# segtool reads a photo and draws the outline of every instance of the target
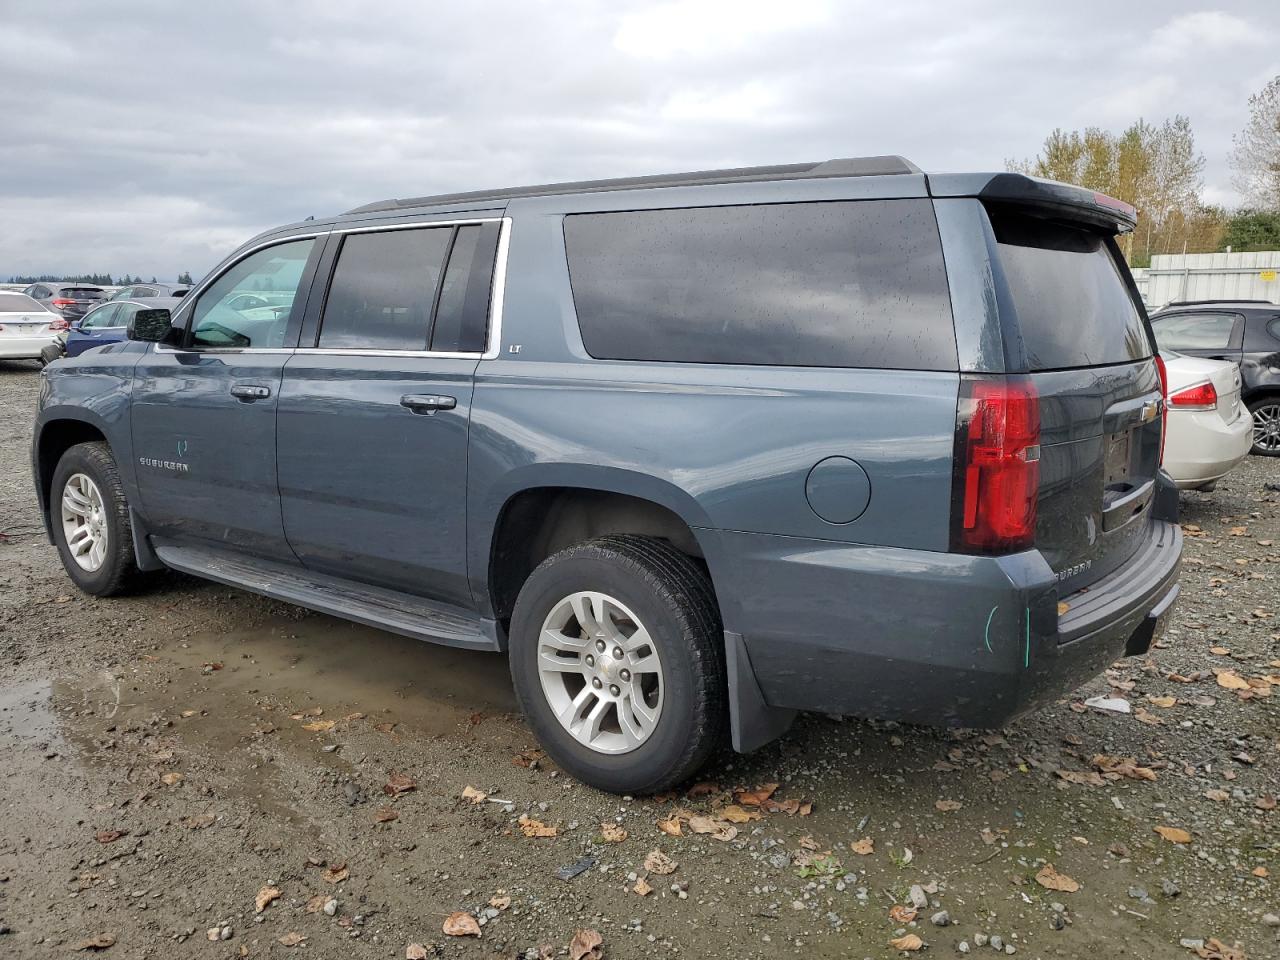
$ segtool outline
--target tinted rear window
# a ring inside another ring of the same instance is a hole
[[[930,202],[922,198],[640,211],[567,215],[564,227],[574,299],[585,347],[591,356],[604,359],[812,366],[955,370],[958,364],[939,236]]]
[[[97,300],[107,298],[103,290],[96,288],[72,287],[64,287],[59,289],[59,295],[65,297],[82,300]]]
[[[1151,345],[1141,317],[1110,248],[1099,233],[1004,210],[992,210],[991,220],[1000,250],[1000,260],[1009,285],[1031,370],[1051,370],[1122,363],[1151,357]]]

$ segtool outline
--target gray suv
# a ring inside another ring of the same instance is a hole
[[[581,779],[611,792],[660,791],[692,775],[726,735],[743,752],[783,734],[799,709],[949,726],[998,726],[1088,680],[1118,656],[1145,654],[1176,599],[1181,542],[1175,486],[1161,470],[1163,375],[1146,316],[1113,238],[1134,225],[1133,208],[1087,190],[1012,174],[928,175],[896,156],[396,199],[267,232],[235,251],[172,310],[139,311],[126,340],[45,369],[33,442],[34,475],[48,533],[78,587],[101,596],[128,589],[142,573],[167,567],[424,640],[506,655],[526,718],[554,761]]]

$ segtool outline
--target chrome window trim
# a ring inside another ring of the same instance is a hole
[[[486,349],[482,352],[408,351],[350,348],[301,347],[291,348],[218,348],[214,347],[177,349],[155,344],[156,353],[243,354],[289,354],[489,360],[497,358],[500,353],[509,242],[512,221],[510,217],[486,217],[448,220],[419,221],[337,229],[321,233],[301,234],[273,239],[251,247],[227,266],[227,271],[249,256],[265,248],[305,239],[315,239],[328,234],[352,234],[418,228],[463,226],[499,222],[501,226],[495,258],[490,301],[490,321]],[[179,310],[185,309],[189,302],[193,311],[203,290],[227,272],[223,270],[191,288]]]

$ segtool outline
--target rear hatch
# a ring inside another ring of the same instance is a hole
[[[1097,222],[1071,218],[1061,208],[1051,211],[989,201],[986,205],[997,243],[999,261],[1012,301],[1016,332],[1009,335],[1014,364],[1024,363],[1039,402],[1040,426],[1039,486],[1034,543],[1058,576],[1062,594],[1072,593],[1106,576],[1134,555],[1149,534],[1161,443],[1162,388],[1146,320],[1132,292],[1131,279],[1108,230]]]
[[[55,296],[51,301],[54,307],[60,309],[64,317],[71,318],[83,315],[99,303],[106,299],[106,294],[102,289],[95,287],[80,287],[64,287],[57,290]]]

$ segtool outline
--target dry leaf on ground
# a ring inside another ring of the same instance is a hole
[[[270,886],[263,886],[257,893],[255,897],[255,913],[262,913],[268,905],[277,899],[281,896],[281,892],[278,887]]]
[[[1197,948],[1196,953],[1203,960],[1246,960],[1246,955],[1242,944],[1236,940],[1233,946],[1228,946],[1217,938],[1210,938],[1203,947]]]
[[[733,840],[738,834],[737,828],[728,822],[705,816],[694,816],[689,819],[690,829],[697,834],[709,835],[718,840],[725,842]]]
[[[558,830],[557,826],[548,825],[522,814],[518,821],[520,827],[525,836],[531,838],[549,838],[557,836]]]
[[[319,720],[303,724],[302,729],[312,732],[326,732],[332,730],[337,721],[329,720]]]
[[[729,805],[718,811],[714,815],[735,824],[741,824],[762,819],[762,814],[757,810],[747,810],[737,804]]]
[[[90,938],[82,940],[72,946],[72,951],[94,951],[107,949],[114,945],[115,939],[108,935],[103,934]]]
[[[296,932],[290,932],[278,938],[278,942],[282,945],[288,947],[296,946],[308,940],[307,936]]]
[[[469,785],[467,785],[462,792],[461,797],[473,804],[478,804],[484,802],[487,798],[487,794]]]
[[[644,868],[650,873],[660,875],[669,875],[677,869],[678,863],[659,850],[655,849],[648,854],[644,861]]]
[[[1176,698],[1172,696],[1157,696],[1153,695],[1148,697],[1148,701],[1155,706],[1165,709],[1171,708],[1176,705]]]
[[[593,929],[581,929],[576,932],[569,946],[569,952],[570,960],[599,960],[603,955],[603,939],[600,933]]]
[[[481,929],[476,919],[470,914],[464,911],[456,911],[447,917],[442,926],[443,933],[449,936],[458,937],[469,936],[480,937]]]
[[[127,831],[111,830],[106,830],[97,832],[95,838],[99,844],[105,844],[113,842],[127,835]]]
[[[734,797],[741,806],[761,806],[778,788],[780,784],[771,782],[763,785],[753,790],[740,790],[734,791]]]
[[[322,878],[327,882],[331,884],[338,884],[349,877],[349,871],[345,863],[329,866],[322,874]]]
[[[1218,685],[1226,689],[1235,690],[1249,690],[1249,683],[1234,672],[1230,670],[1224,670],[1217,673],[1216,680]]]
[[[895,904],[889,911],[888,915],[890,919],[899,924],[906,924],[912,922],[918,916],[918,911],[910,906]]]
[[[1080,889],[1080,884],[1070,877],[1058,872],[1052,864],[1047,864],[1036,874],[1035,879],[1041,886],[1054,891],[1073,893]]]
[[[167,772],[160,777],[161,781],[168,786],[173,786],[181,782],[184,778],[183,774],[176,772]]]
[[[1266,811],[1275,810],[1277,806],[1277,801],[1275,796],[1268,794],[1258,797],[1255,801],[1255,808]]]
[[[312,914],[322,911],[324,905],[330,898],[328,894],[320,893],[309,898],[305,905],[305,912]]]
[[[1230,795],[1227,791],[1219,789],[1210,789],[1203,794],[1204,797],[1211,800],[1224,803],[1230,801]]]
[[[1099,754],[1092,757],[1092,763],[1104,773],[1112,774],[1129,779],[1139,780],[1156,781],[1158,777],[1155,771],[1149,768],[1137,765],[1136,759],[1132,757],[1119,757]]]
[[[428,951],[423,945],[416,943],[411,943],[406,946],[405,955],[406,960],[427,960],[428,956]]]
[[[704,796],[710,796],[721,792],[721,787],[716,783],[708,781],[701,781],[690,787],[686,794],[686,798],[695,799]]]
[[[632,889],[633,892],[643,897],[649,895],[653,890],[652,885],[648,883],[647,879],[643,877],[639,877]]]
[[[940,799],[935,802],[935,808],[941,812],[953,812],[962,808],[963,804],[957,801],[946,799]]]
[[[874,840],[868,836],[861,839],[850,843],[850,848],[854,854],[864,856],[874,854]]]
[[[511,900],[510,896],[500,896],[496,895],[490,898],[488,905],[500,911],[510,908]]]
[[[1177,843],[1190,843],[1192,840],[1192,835],[1184,829],[1175,827],[1165,826],[1156,826],[1154,829],[1161,837],[1170,842]]]
[[[912,952],[921,950],[924,944],[921,938],[914,934],[906,934],[904,936],[890,940],[889,945],[897,950]]]
[[[1149,725],[1163,725],[1163,720],[1157,715],[1152,713],[1143,707],[1139,706],[1134,709],[1134,717],[1140,722]]]
[[[406,774],[392,770],[388,778],[388,782],[384,784],[383,791],[388,796],[398,796],[416,789],[416,782]]]
[[[1092,771],[1079,771],[1060,769],[1055,770],[1055,775],[1067,782],[1081,785],[1098,786],[1105,786],[1106,782],[1099,773]]]
[[[1269,871],[1266,867],[1258,866],[1252,872],[1252,876],[1260,878],[1265,878],[1269,877]]]
[[[390,807],[381,807],[375,813],[373,819],[375,823],[387,823],[398,819],[398,812],[394,809]]]
[[[615,822],[605,822],[601,824],[601,837],[605,842],[614,843],[625,841],[628,836],[627,830]]]
[[[656,824],[659,830],[668,835],[678,837],[683,835],[681,818],[675,814],[656,822]]]

